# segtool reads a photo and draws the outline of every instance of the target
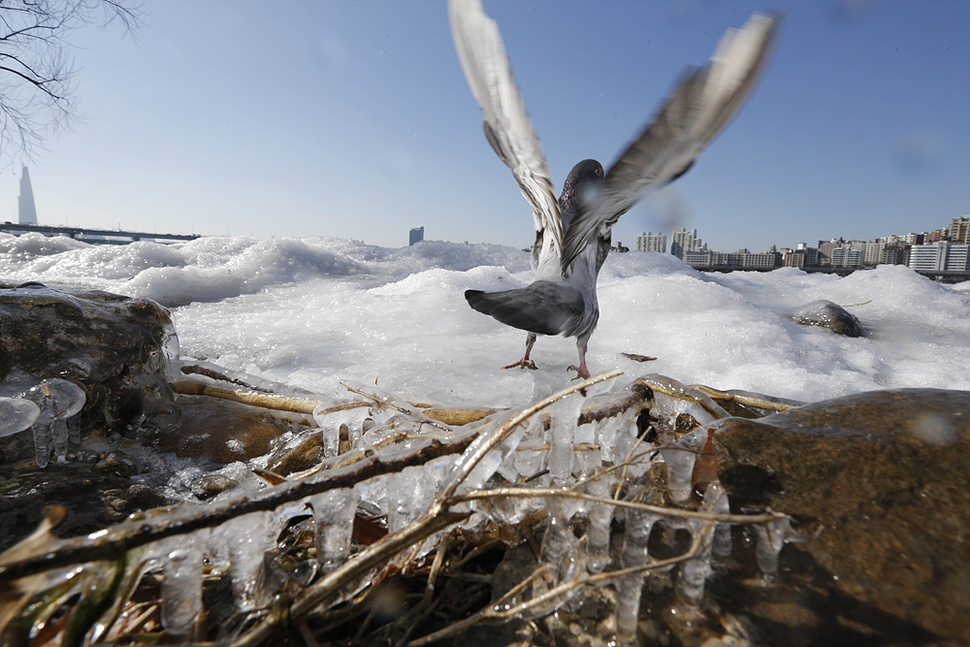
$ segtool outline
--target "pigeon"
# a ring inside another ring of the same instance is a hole
[[[468,289],[464,296],[471,307],[507,325],[527,331],[525,355],[518,361],[502,368],[537,368],[530,356],[538,335],[562,335],[575,338],[580,362],[567,368],[577,373],[573,379],[590,378],[586,357],[588,342],[599,320],[596,279],[610,250],[612,226],[649,191],[668,184],[688,171],[701,151],[731,119],[750,92],[767,60],[778,22],[774,16],[753,14],[740,30],[728,29],[706,66],[687,69],[673,93],[665,101],[653,119],[607,169],[591,158],[576,164],[566,178],[559,199],[555,197],[545,157],[515,83],[497,24],[485,14],[480,0],[449,0],[450,25],[457,54],[469,85],[483,113],[485,137],[499,158],[509,167],[521,191],[532,208],[536,235],[531,257],[534,279],[527,287],[493,292]]]

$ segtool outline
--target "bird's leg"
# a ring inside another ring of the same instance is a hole
[[[503,369],[518,368],[527,368],[533,370],[538,370],[536,365],[530,358],[531,351],[537,338],[537,334],[529,332],[527,337],[525,353],[523,357],[518,362],[502,367]]]
[[[581,341],[577,341],[577,347],[580,361],[578,366],[573,365],[569,366],[567,370],[573,370],[577,372],[577,375],[572,380],[581,379],[587,379],[591,377],[587,367],[585,357],[586,351],[586,347],[585,343]]]

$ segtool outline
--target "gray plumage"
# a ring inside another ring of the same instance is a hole
[[[590,376],[585,361],[586,348],[599,316],[595,281],[609,251],[611,230],[616,221],[648,192],[677,178],[690,168],[700,151],[711,141],[736,112],[752,88],[765,62],[775,31],[775,19],[755,13],[741,30],[727,30],[707,66],[687,70],[672,96],[667,99],[656,116],[606,172],[596,160],[583,160],[569,172],[558,200],[554,196],[546,161],[514,81],[497,25],[483,11],[480,0],[448,0],[453,40],[469,85],[483,112],[485,136],[501,160],[508,166],[532,209],[537,238],[531,254],[535,280],[526,288],[487,293],[469,289],[465,295],[471,307],[508,325],[528,331],[525,356],[508,367],[536,368],[529,356],[537,334],[576,337],[580,363],[570,367],[580,377]]]

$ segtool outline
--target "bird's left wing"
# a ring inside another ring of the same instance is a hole
[[[497,25],[484,12],[480,0],[449,0],[449,14],[453,38],[460,62],[470,87],[483,112],[485,134],[496,153],[511,170],[523,194],[533,208],[535,229],[542,237],[544,246],[561,258],[563,245],[561,216],[543,153],[529,117],[520,97]]]
[[[606,235],[618,219],[651,189],[662,186],[686,172],[702,149],[712,140],[736,112],[753,87],[764,64],[776,29],[774,17],[754,14],[740,30],[730,29],[722,38],[708,65],[702,68],[688,71],[672,96],[667,99],[657,116],[611,167],[590,205],[571,222],[566,235],[562,266],[564,274],[574,257],[596,237]]]

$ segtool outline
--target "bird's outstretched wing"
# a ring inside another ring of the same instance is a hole
[[[688,69],[673,95],[668,98],[655,118],[610,168],[589,209],[583,211],[571,222],[566,236],[562,267],[564,274],[573,259],[593,238],[607,234],[618,219],[651,189],[662,186],[686,172],[702,149],[712,140],[737,111],[753,87],[766,60],[777,22],[774,17],[754,14],[740,30],[730,29],[722,38],[709,63],[701,69]]]
[[[483,112],[485,134],[496,153],[511,170],[523,194],[532,207],[536,231],[541,238],[541,249],[534,250],[533,257],[551,251],[561,258],[563,245],[561,215],[542,150],[513,78],[506,52],[496,23],[484,13],[480,0],[449,0],[449,14],[453,38],[460,62],[470,87]]]

